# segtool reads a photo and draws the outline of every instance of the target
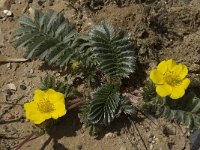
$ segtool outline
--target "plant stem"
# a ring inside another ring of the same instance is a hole
[[[6,102],[0,102],[0,104],[9,105],[21,105],[22,106],[24,104],[18,104]]]
[[[68,111],[69,110],[73,109],[85,103],[85,101],[80,101],[76,103],[75,103],[68,107]]]
[[[20,144],[16,146],[15,150],[19,150],[25,143],[27,143],[34,134],[33,132],[27,136]]]
[[[73,100],[67,102],[70,104],[74,104],[81,101],[84,101],[80,99],[77,99]]]

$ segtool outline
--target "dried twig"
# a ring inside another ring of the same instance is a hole
[[[78,98],[78,99],[73,100],[66,102],[70,105],[71,105],[81,101],[82,101],[84,100]]]
[[[144,141],[144,140],[141,135],[139,130],[136,125],[132,120],[131,118],[128,119],[131,121],[135,128],[138,133],[138,135],[139,135],[142,142],[146,150],[148,150],[148,149]]]
[[[18,105],[22,106],[24,104],[18,104],[6,102],[0,102],[0,104],[9,105]]]
[[[134,99],[135,99],[135,96],[133,95],[128,95],[128,97],[131,103],[132,102],[133,103],[135,108],[147,118],[152,122],[153,122],[153,124],[157,126],[159,129],[160,127],[160,125],[156,118],[151,115],[147,112],[143,111],[142,108],[138,105]]]
[[[11,58],[1,55],[0,56],[0,62],[5,62],[3,63],[12,62],[23,62],[28,61],[28,59],[22,58]]]
[[[78,102],[73,104],[67,108],[69,109],[67,110],[70,110],[79,106],[85,103],[87,101],[82,100]]]
[[[19,150],[22,146],[30,140],[33,135],[34,137],[34,133],[33,132],[27,136],[20,144],[15,147],[15,150]]]

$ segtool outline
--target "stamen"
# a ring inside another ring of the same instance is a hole
[[[45,99],[41,100],[38,104],[37,102],[38,110],[42,113],[50,113],[55,110],[55,108],[53,104],[54,103],[52,103],[48,100]]]
[[[164,79],[166,82],[168,84],[172,86],[176,86],[180,84],[181,82],[180,78],[179,77],[176,73],[171,71],[167,71],[164,75]]]

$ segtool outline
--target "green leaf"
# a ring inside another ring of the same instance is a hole
[[[22,35],[22,34],[26,33],[26,34],[34,31],[35,29],[31,27],[27,26],[23,27],[22,27],[14,31],[12,34],[13,37]]]
[[[32,39],[33,39],[37,36],[38,36],[40,35],[36,32],[32,33],[27,33],[20,37],[14,45],[14,48],[17,49],[21,48],[21,47],[25,46],[29,43],[31,43]]]
[[[86,65],[83,66],[86,68],[92,68],[92,67],[97,65],[97,62],[94,56],[94,55],[91,44],[90,40],[90,36],[88,34],[84,34],[86,35],[83,35],[77,38],[76,39],[73,43],[72,47],[75,48],[78,54],[76,55],[78,55],[78,59],[81,60],[82,63]]]
[[[93,50],[93,52],[99,64],[100,69],[107,74],[113,77],[113,78],[117,78],[128,77],[130,73],[133,73],[135,69],[135,48],[133,44],[129,39],[128,35],[126,32],[122,31],[118,32],[118,33],[114,31],[113,27],[109,23],[104,21],[100,25],[93,28],[89,34],[90,38],[91,46]]]
[[[119,105],[120,100],[119,87],[120,86],[109,84],[103,86],[94,93],[93,98],[91,101],[90,105],[90,109],[88,117],[92,124],[100,124],[109,125],[111,121],[113,121],[114,120],[116,111]]]
[[[19,36],[14,46],[15,48],[26,47],[27,47],[26,54],[26,58],[30,59],[37,58],[45,59],[50,65],[57,65],[64,68],[64,67],[67,68],[68,63],[69,63],[72,56],[74,56],[74,51],[76,50],[72,50],[71,45],[74,40],[76,32],[73,25],[67,20],[65,19],[63,14],[61,13],[57,13],[52,10],[49,10],[43,14],[40,10],[35,10],[34,18],[32,19],[29,18],[24,16],[20,18],[21,27],[15,31],[13,33],[14,36]]]
[[[31,19],[25,16],[20,17],[20,20],[19,21],[21,25],[28,26],[34,28],[36,28],[37,27],[34,21]]]
[[[40,89],[42,90],[46,90],[51,89],[49,88],[56,90],[54,91],[60,92],[66,95],[66,92],[67,86],[63,84],[63,81],[56,80],[53,76],[47,75],[46,77],[41,80],[41,85]]]
[[[89,119],[88,121],[88,116],[90,109],[90,104],[88,104],[90,103],[86,104],[80,108],[79,116],[80,120],[80,122],[84,124],[88,129],[89,127],[89,134],[92,135],[96,135],[100,133],[100,126],[96,124],[92,124],[90,121]]]
[[[128,99],[128,98],[124,96],[124,97],[121,98],[120,104],[120,108],[122,112],[126,115],[136,116],[137,112],[136,108],[134,107]]]
[[[145,86],[143,94],[142,94],[144,102],[145,101],[149,101],[154,97],[156,96],[155,87],[155,85],[151,82],[147,82]]]
[[[178,123],[182,123],[189,127],[191,128],[189,129],[196,129],[200,127],[200,98],[197,97],[193,92],[189,91],[181,98],[177,100],[173,100],[168,97],[162,97],[158,96],[148,100],[145,104],[144,107],[145,108],[152,112],[153,111],[157,116],[161,116],[171,121],[174,121]]]

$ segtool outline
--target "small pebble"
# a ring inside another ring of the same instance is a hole
[[[3,13],[6,15],[8,12],[8,10],[3,10]]]
[[[11,63],[8,63],[7,66],[8,69],[11,69]]]
[[[11,83],[9,84],[7,84],[7,85],[10,90],[12,90],[16,91],[17,89],[15,85],[16,84]]]
[[[154,140],[153,139],[151,143],[154,144],[157,142]]]
[[[3,11],[4,15],[5,15],[9,17],[10,17],[14,14],[9,10],[5,10]]]
[[[104,137],[109,138],[113,138],[117,136],[113,133],[110,132],[104,135],[106,136]]]
[[[30,71],[30,74],[33,74],[34,72],[34,70],[32,68]]]
[[[20,84],[20,89],[25,90],[28,88],[23,84],[21,86]]]

